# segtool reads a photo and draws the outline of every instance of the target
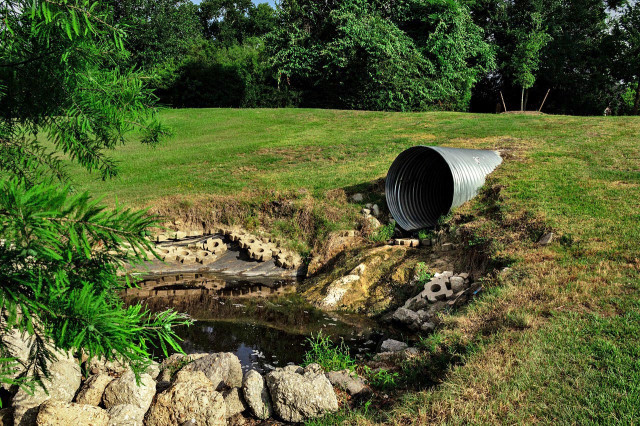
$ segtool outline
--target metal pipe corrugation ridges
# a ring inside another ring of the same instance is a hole
[[[410,231],[435,226],[440,216],[448,213],[451,209],[459,206],[474,197],[485,182],[485,177],[495,169],[503,160],[496,151],[423,146],[416,146],[401,152],[391,165],[386,179],[385,190],[388,207],[393,217],[401,228]]]

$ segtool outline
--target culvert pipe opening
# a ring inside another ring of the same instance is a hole
[[[453,208],[459,206],[474,197],[485,182],[485,178],[503,161],[500,155],[494,151],[422,146],[415,146],[404,151],[395,159],[390,168],[386,179],[385,188],[386,201],[390,212],[400,227],[408,231],[417,230],[435,226],[441,216],[446,214]]]

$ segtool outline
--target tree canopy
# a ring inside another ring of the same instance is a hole
[[[472,22],[467,7],[454,0],[415,0],[395,2],[394,7],[387,9],[384,3],[357,0],[318,2],[300,0],[286,0],[280,4],[279,23],[274,31],[267,36],[266,43],[280,85],[286,85],[302,92],[304,104],[314,106],[392,110],[412,110],[432,107],[464,109],[471,95],[471,88],[476,80],[493,65],[492,51],[483,38],[482,30]]]

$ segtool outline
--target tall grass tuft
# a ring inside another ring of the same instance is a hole
[[[335,371],[347,369],[347,370],[354,371],[356,367],[356,362],[351,356],[348,348],[342,339],[339,345],[334,344],[329,337],[324,335],[320,332],[315,336],[308,338],[311,348],[305,355],[302,365],[306,366],[313,363],[317,363],[326,371]]]

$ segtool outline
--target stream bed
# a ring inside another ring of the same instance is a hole
[[[300,364],[310,347],[309,338],[320,333],[331,337],[335,344],[344,341],[353,357],[363,357],[375,352],[384,334],[388,335],[389,331],[380,329],[376,323],[362,315],[338,315],[321,311],[312,307],[296,293],[297,280],[263,277],[250,277],[207,272],[177,272],[163,273],[144,276],[137,289],[129,289],[123,297],[127,303],[143,302],[154,312],[170,308],[189,314],[194,320],[193,326],[176,328],[176,332],[182,340],[181,345],[185,353],[216,352],[231,352],[237,355],[244,370],[255,369],[262,373],[290,364]]]

